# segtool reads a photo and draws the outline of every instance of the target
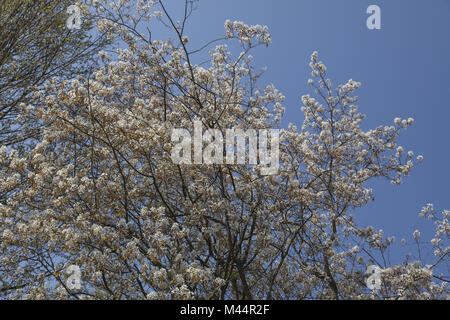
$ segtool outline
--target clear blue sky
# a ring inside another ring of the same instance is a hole
[[[412,240],[412,233],[417,227],[421,230],[424,239],[430,239],[434,228],[431,223],[418,218],[419,211],[428,202],[434,203],[437,210],[450,209],[450,150],[449,146],[450,92],[450,0],[231,0],[201,0],[192,16],[187,32],[194,46],[223,35],[223,24],[226,19],[243,21],[248,24],[263,24],[269,27],[273,40],[269,48],[262,47],[253,53],[256,65],[269,67],[260,85],[272,83],[286,96],[284,106],[286,110],[283,126],[290,122],[300,125],[303,120],[300,98],[303,94],[312,93],[306,82],[310,76],[309,61],[310,54],[316,49],[328,68],[329,76],[335,85],[352,78],[363,83],[358,92],[360,111],[368,115],[363,126],[367,128],[393,124],[394,117],[414,117],[415,123],[409,130],[403,131],[399,141],[404,147],[424,156],[424,162],[413,170],[400,187],[393,186],[387,180],[380,180],[372,184],[377,201],[355,212],[358,221],[383,229],[386,236],[395,234],[398,247],[402,238]],[[381,8],[381,30],[368,30],[366,26],[366,8],[374,3]],[[180,0],[170,2],[170,9],[176,11],[175,7],[184,3]],[[395,251],[393,262],[400,262],[394,257],[401,251]]]

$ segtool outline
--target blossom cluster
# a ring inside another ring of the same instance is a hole
[[[351,79],[335,88],[327,77],[327,69],[315,51],[311,57],[312,78],[308,82],[315,90],[301,99],[305,119],[299,128],[293,124],[280,131],[279,146],[280,154],[278,175],[263,176],[258,163],[219,163],[191,165],[173,162],[171,156],[175,145],[171,138],[173,128],[185,128],[192,134],[193,122],[200,123],[202,130],[219,130],[224,136],[227,129],[279,129],[284,109],[284,96],[272,85],[260,87],[249,50],[257,44],[269,44],[271,39],[267,27],[227,21],[225,25],[226,41],[238,40],[245,50],[235,57],[224,42],[210,48],[208,63],[196,62],[182,26],[169,24],[178,40],[151,40],[135,28],[132,20],[114,20],[114,15],[131,1],[119,1],[110,6],[98,1],[98,28],[124,44],[114,52],[99,52],[103,63],[89,75],[62,82],[55,78],[33,94],[38,107],[24,106],[21,121],[36,117],[43,123],[40,142],[27,154],[0,146],[0,290],[10,298],[55,299],[376,299],[448,299],[445,276],[437,275],[436,269],[448,262],[449,210],[438,218],[431,204],[422,210],[422,215],[435,221],[436,233],[431,242],[435,254],[432,263],[406,260],[403,264],[383,266],[381,290],[373,292],[367,288],[364,271],[377,255],[382,254],[395,242],[393,237],[384,237],[382,230],[359,226],[354,219],[355,210],[374,200],[374,192],[366,183],[381,176],[398,185],[423,158],[397,144],[398,134],[413,124],[414,120],[395,118],[394,124],[363,131],[361,124],[365,117],[358,109],[354,93],[362,84]],[[140,1],[136,9],[140,14],[170,22],[166,10],[156,11],[157,1]],[[81,290],[68,289],[64,271],[71,264],[81,268]],[[412,236],[418,241],[423,238],[418,231]]]

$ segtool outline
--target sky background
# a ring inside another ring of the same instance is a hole
[[[412,234],[416,228],[422,232],[422,239],[428,242],[434,233],[434,223],[417,218],[421,208],[428,203],[433,203],[439,215],[444,209],[450,209],[449,179],[450,175],[449,123],[450,117],[450,0],[285,0],[201,0],[191,17],[186,33],[190,38],[191,48],[195,48],[208,41],[224,35],[223,23],[226,19],[243,21],[247,24],[258,24],[267,25],[272,36],[272,43],[269,48],[261,47],[252,53],[256,66],[267,66],[267,71],[259,84],[262,87],[272,82],[286,97],[284,104],[286,110],[283,124],[285,128],[290,121],[300,127],[304,117],[301,111],[301,96],[313,92],[306,82],[310,75],[309,61],[311,53],[317,49],[320,59],[327,65],[328,74],[334,85],[345,82],[351,78],[363,84],[356,93],[359,97],[359,111],[368,116],[362,125],[364,129],[374,128],[379,125],[392,125],[395,117],[416,119],[414,125],[400,135],[399,144],[419,155],[424,155],[424,162],[416,167],[400,187],[392,185],[388,180],[380,179],[370,184],[374,191],[376,201],[354,212],[356,218],[363,226],[370,225],[383,230],[385,236],[395,235],[397,248],[391,255],[392,263],[400,263],[400,253],[415,252],[414,245],[401,246],[400,240],[404,238],[413,244]],[[369,30],[366,26],[367,6],[377,4],[381,9],[381,30]],[[176,16],[185,1],[169,1],[168,9]],[[153,30],[156,38],[165,36],[163,30]]]

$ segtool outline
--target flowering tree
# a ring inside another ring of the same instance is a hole
[[[89,34],[93,28],[91,21],[85,20],[80,29],[69,30],[66,26],[67,15],[66,10],[72,1],[66,0],[55,1],[43,0],[38,1],[30,0],[3,0],[0,4],[0,144],[27,150],[25,144],[30,144],[39,132],[39,122],[31,120],[20,125],[15,120],[20,111],[20,103],[33,104],[32,91],[42,86],[45,81],[55,76],[61,79],[70,79],[78,74],[87,73],[88,68],[94,63],[97,51],[106,47],[107,43],[100,33],[95,37]]]
[[[184,27],[194,5],[193,1],[185,1],[184,19],[175,23],[162,1],[120,1],[109,5],[94,1],[99,30],[122,43],[113,56],[99,52],[104,64],[90,75],[69,81],[52,80],[46,83],[45,90],[34,92],[38,107],[22,105],[23,114],[17,121],[39,118],[44,123],[41,142],[25,157],[4,146],[0,148],[0,292],[11,298],[177,299],[293,299],[448,298],[447,278],[432,272],[441,265],[448,263],[448,210],[440,218],[429,204],[421,214],[435,220],[434,261],[426,266],[424,261],[410,261],[397,265],[381,265],[379,290],[369,290],[366,271],[393,242],[371,227],[361,228],[355,222],[351,212],[373,200],[372,191],[365,186],[368,180],[383,176],[398,185],[422,157],[415,158],[395,142],[400,131],[413,124],[413,119],[394,119],[394,126],[381,126],[365,132],[359,127],[365,115],[358,113],[353,93],[361,84],[352,80],[335,88],[326,77],[326,68],[315,51],[311,57],[312,78],[308,82],[314,89],[315,96],[302,96],[305,119],[300,130],[294,124],[280,131],[280,166],[277,174],[263,176],[260,164],[175,164],[170,157],[175,144],[171,139],[172,128],[184,128],[192,132],[194,119],[201,121],[204,130],[249,129],[280,128],[283,96],[272,84],[261,89],[256,83],[261,73],[255,72],[249,52],[257,45],[268,45],[271,39],[267,27],[225,21],[225,38],[217,41],[237,41],[242,50],[235,55],[224,43],[211,48],[209,66],[194,64],[196,50],[191,48]],[[139,20],[158,19],[172,30],[175,38],[158,42],[140,31]],[[81,268],[81,288],[68,286],[66,270],[72,264]]]

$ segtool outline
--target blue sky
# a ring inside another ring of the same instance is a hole
[[[243,21],[248,24],[263,24],[269,27],[273,41],[269,48],[261,47],[252,53],[257,66],[268,66],[260,86],[272,83],[286,96],[284,106],[286,110],[283,126],[290,122],[300,125],[303,120],[300,99],[303,94],[312,93],[306,82],[310,76],[309,61],[310,54],[316,49],[328,68],[329,76],[335,84],[344,82],[350,78],[362,82],[362,87],[357,91],[359,110],[367,115],[363,127],[367,129],[382,125],[392,125],[394,117],[415,118],[415,124],[401,134],[399,142],[406,149],[424,155],[424,162],[415,168],[400,187],[391,185],[388,181],[381,179],[370,184],[374,189],[376,201],[356,211],[355,216],[363,225],[372,224],[378,229],[383,229],[386,236],[395,235],[398,247],[402,238],[412,241],[412,232],[417,228],[422,231],[423,239],[430,240],[434,230],[434,224],[417,218],[421,208],[429,202],[434,203],[439,214],[443,209],[450,209],[449,123],[450,117],[450,0],[297,0],[284,1],[266,0],[210,0],[198,2],[198,9],[193,13],[186,34],[190,36],[192,48],[224,34],[223,24],[226,19]],[[369,30],[366,26],[367,6],[377,4],[381,9],[381,30]],[[176,11],[185,1],[171,1],[169,8]],[[400,252],[409,251],[408,246],[394,253],[392,262],[400,262],[394,258]]]

